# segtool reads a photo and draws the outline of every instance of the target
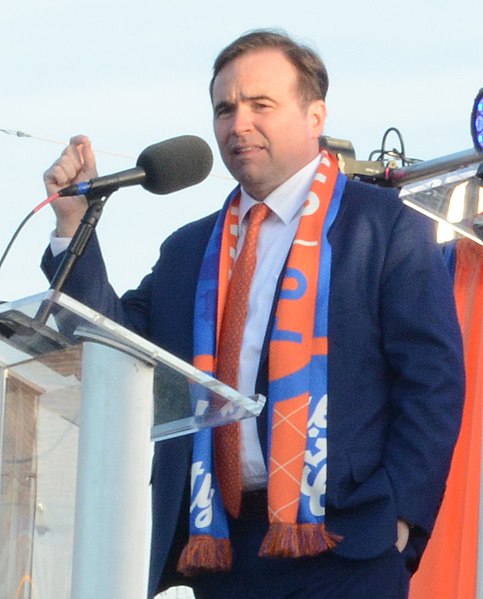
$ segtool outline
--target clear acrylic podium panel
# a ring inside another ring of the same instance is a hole
[[[68,599],[70,595],[76,488],[77,451],[79,434],[79,415],[82,398],[82,356],[84,340],[97,341],[133,355],[153,366],[153,394],[145,400],[153,403],[152,440],[164,439],[259,414],[264,404],[264,397],[248,398],[63,294],[46,293],[0,306],[0,453],[1,477],[0,518],[0,597],[20,599]],[[50,302],[52,311],[45,326],[36,322],[35,317],[44,302]]]
[[[454,237],[463,236],[483,246],[483,186],[481,178],[478,174],[482,164],[475,164],[432,176],[404,185],[400,192],[400,197],[404,203],[439,223],[444,234],[452,230]]]

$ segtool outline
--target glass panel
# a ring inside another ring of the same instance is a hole
[[[81,345],[42,357],[42,361],[26,361],[5,370],[5,382],[1,458],[2,483],[0,505],[0,596],[24,599],[32,597],[69,598],[72,560],[78,432],[77,418],[80,406],[80,373]]]
[[[403,202],[450,229],[457,235],[467,237],[483,246],[483,224],[478,216],[482,211],[483,194],[482,189],[482,181],[477,175],[479,164],[435,176],[403,186],[400,193]]]
[[[259,414],[264,404],[264,397],[248,398],[63,294],[48,293],[0,305],[0,461],[1,473],[0,516],[0,597],[27,599],[41,597],[70,598],[78,443],[82,377],[82,340],[96,341],[140,358],[154,367],[154,388],[147,400],[154,405],[153,439],[162,439]]]
[[[37,485],[37,462],[36,425],[38,409],[38,396],[35,390],[21,380],[10,377],[5,381],[5,392],[3,418],[4,425],[2,451],[0,522],[0,597],[30,598],[31,576],[31,567],[33,556],[33,538]]]

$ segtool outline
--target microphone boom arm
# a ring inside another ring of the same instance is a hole
[[[107,196],[102,188],[97,192],[93,190],[87,195],[88,203],[88,207],[66,251],[65,255],[52,280],[50,286],[50,290],[61,292],[67,279],[79,257],[82,255],[89,240],[94,232],[102,214],[104,205],[112,194],[112,190]],[[45,324],[51,312],[53,304],[51,300],[45,300],[40,306],[35,318],[38,322]]]

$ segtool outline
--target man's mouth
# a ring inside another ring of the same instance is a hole
[[[240,155],[247,154],[253,152],[257,152],[262,150],[263,148],[261,146],[257,145],[237,145],[232,148],[231,152],[236,155]]]

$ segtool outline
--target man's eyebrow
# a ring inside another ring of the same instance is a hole
[[[260,95],[250,96],[249,96],[242,98],[246,101],[261,101],[261,100],[265,101],[267,100],[271,102],[275,102],[275,100],[271,97],[267,95],[261,94]]]
[[[248,96],[242,95],[241,100],[244,102],[263,101],[267,101],[275,103],[274,99],[268,95],[260,94],[261,95]],[[223,109],[231,109],[236,104],[233,102],[223,100],[219,102],[214,106],[214,113],[216,113]]]

